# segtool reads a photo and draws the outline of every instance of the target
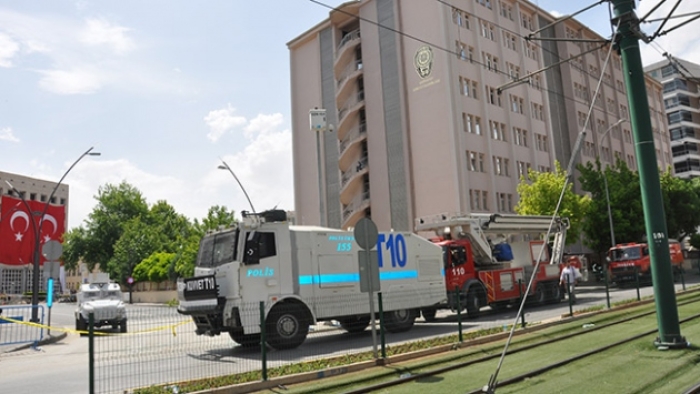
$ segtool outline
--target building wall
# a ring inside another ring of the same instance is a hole
[[[692,178],[700,176],[700,105],[699,84],[693,77],[700,74],[700,65],[680,59],[667,60],[649,66],[644,69],[649,75],[663,84],[662,94],[665,108],[663,116],[669,124],[669,132],[671,136],[671,146],[675,175],[682,178]]]
[[[338,156],[325,153],[323,171],[339,171],[338,202],[326,189],[327,206],[340,203],[340,227],[351,227],[360,217],[370,216],[382,230],[412,230],[415,218],[446,212],[513,212],[517,201],[517,185],[527,170],[552,171],[556,159],[566,168],[583,127],[591,100],[595,102],[577,162],[593,161],[599,155],[603,163],[613,163],[616,154],[636,171],[634,147],[629,121],[611,129],[618,120],[630,117],[619,56],[615,52],[606,67],[607,48],[583,55],[580,60],[555,64],[599,45],[558,41],[523,40],[531,33],[557,20],[528,1],[452,1],[453,8],[439,2],[402,2],[390,0],[363,0],[341,4],[342,11],[331,11],[329,18],[289,43],[292,71],[296,210],[299,224],[330,224],[318,220],[318,166],[306,132],[308,126],[296,120],[307,117],[312,95],[308,90],[326,81],[328,74],[318,71],[329,59],[328,46],[319,46],[318,39],[334,32],[335,115]],[[650,78],[647,82],[659,168],[666,168],[671,162],[668,130],[658,112],[662,110],[661,85]],[[545,30],[536,37],[603,39],[572,18]],[[553,66],[549,71],[532,75],[529,83],[509,83],[546,66]],[[593,95],[603,75],[598,101]],[[324,88],[324,103],[329,94]]]

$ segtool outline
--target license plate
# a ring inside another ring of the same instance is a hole
[[[215,276],[204,276],[206,277],[187,278],[183,284],[183,293],[185,300],[193,300],[200,299],[217,298],[218,294]]]

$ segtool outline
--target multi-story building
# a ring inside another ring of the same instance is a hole
[[[684,178],[692,178],[700,176],[700,78],[700,65],[680,59],[672,59],[659,62],[645,67],[645,71],[663,84],[663,97],[670,133],[674,169],[677,177]]]
[[[629,122],[616,123],[630,117],[620,59],[615,53],[607,63],[608,46],[602,46],[603,38],[573,19],[558,20],[528,1],[513,0],[396,1],[392,0],[362,0],[346,2],[330,13],[328,18],[288,43],[291,61],[292,118],[296,216],[298,224],[317,224],[340,228],[351,227],[360,217],[371,217],[381,229],[412,230],[415,218],[447,212],[513,212],[518,200],[517,185],[529,170],[550,171],[558,160],[565,169],[580,131],[587,130],[578,160],[585,162],[600,157],[603,164],[613,163],[618,156],[636,171],[634,146]],[[647,82],[659,167],[666,168],[672,163],[661,95],[661,84],[648,77]],[[325,108],[331,129],[315,136],[308,123],[309,109]],[[531,38],[557,38],[563,41],[527,39]],[[568,62],[557,63],[576,55],[582,55]]]
[[[7,195],[29,201],[64,206],[65,216],[63,228],[67,228],[69,189],[68,184],[60,184],[56,189],[57,183],[5,172],[0,172],[0,195]],[[0,260],[0,293],[20,294],[31,291],[32,285],[33,266],[31,261],[21,265],[13,264]],[[12,242],[6,239],[0,239],[0,248],[13,247]],[[43,271],[40,271],[40,290],[44,291]],[[9,220],[5,217],[0,217],[0,221]],[[6,182],[10,183],[14,188],[9,187]]]

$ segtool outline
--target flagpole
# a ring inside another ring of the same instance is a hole
[[[38,301],[39,283],[40,261],[41,228],[42,228],[44,217],[48,210],[51,201],[62,182],[68,174],[75,166],[79,162],[86,156],[99,156],[100,152],[91,152],[95,147],[91,147],[86,151],[72,164],[55,185],[45,205],[40,217],[38,227],[35,223],[34,219],[31,220],[34,232],[33,272],[32,281],[32,316],[30,321],[34,323],[39,323],[38,314]],[[7,181],[6,182],[18,195],[24,203],[29,214],[34,215],[23,195]]]

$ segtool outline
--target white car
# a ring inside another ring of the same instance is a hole
[[[119,329],[121,333],[127,333],[127,323],[126,308],[123,301],[121,289],[117,283],[91,283],[81,285],[80,290],[77,294],[77,308],[75,312],[76,326],[76,330],[83,331],[88,330],[89,318],[89,314],[93,312],[94,320],[94,328],[98,328],[104,326],[111,326],[112,329]]]

